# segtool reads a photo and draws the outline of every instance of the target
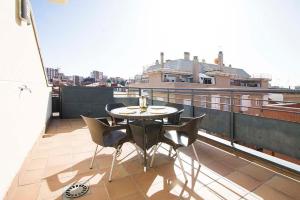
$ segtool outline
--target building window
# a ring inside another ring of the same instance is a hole
[[[200,96],[200,107],[206,108],[206,96]]]
[[[230,102],[230,98],[225,96],[224,99],[223,110],[225,111],[229,111]]]

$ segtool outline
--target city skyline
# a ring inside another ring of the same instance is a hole
[[[81,74],[85,76],[92,70],[102,71],[109,76],[120,76],[128,78],[142,72],[144,66],[152,63],[159,58],[159,53],[163,51],[166,59],[177,59],[182,57],[182,51],[189,51],[192,56],[198,56],[200,60],[204,59],[211,64],[220,49],[224,52],[224,63],[233,67],[242,68],[250,74],[266,73],[272,75],[272,85],[291,86],[300,85],[297,75],[300,71],[297,67],[297,60],[300,50],[300,44],[297,37],[300,33],[300,29],[297,25],[300,15],[297,11],[300,7],[299,1],[272,1],[272,5],[266,1],[208,1],[153,1],[149,2],[132,0],[127,2],[117,1],[106,2],[102,1],[90,1],[89,4],[83,2],[71,1],[64,5],[50,3],[46,1],[32,1],[33,9],[35,15],[45,66],[54,66],[61,67],[63,71],[69,74]]]

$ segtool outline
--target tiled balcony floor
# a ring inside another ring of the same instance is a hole
[[[91,140],[88,130],[81,120],[52,120],[46,135],[39,138],[12,184],[6,199],[22,200],[41,199],[62,199],[62,193],[67,186],[77,182],[86,182],[91,186],[88,194],[78,199],[126,199],[130,200],[149,199],[225,199],[233,200],[237,199],[252,200],[275,200],[300,199],[300,182],[296,175],[291,178],[247,160],[200,141],[196,142],[195,146],[201,162],[201,166],[196,162],[191,149],[184,149],[181,154],[184,161],[184,169],[188,175],[189,181],[184,185],[184,178],[177,159],[169,158],[167,154],[167,146],[162,146],[156,157],[153,168],[144,173],[142,165],[133,145],[128,143],[123,146],[122,154],[118,158],[118,163],[113,172],[113,180],[110,184],[107,180],[112,159],[113,149],[106,148],[99,151],[92,170],[88,169],[95,145]]]

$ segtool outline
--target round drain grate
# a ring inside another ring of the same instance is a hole
[[[81,184],[77,184],[70,186],[65,192],[65,197],[70,198],[70,199],[80,197],[84,195],[88,192],[89,188],[87,185]]]

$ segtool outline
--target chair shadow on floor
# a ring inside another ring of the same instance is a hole
[[[135,185],[137,191],[139,191],[142,195],[148,199],[189,199],[192,197],[196,199],[202,199],[198,196],[196,196],[192,189],[197,180],[197,175],[200,170],[200,165],[195,174],[193,169],[192,171],[191,178],[188,183],[185,183],[184,179],[178,179],[174,168],[180,168],[178,164],[174,164],[174,160],[171,159],[166,155],[158,153],[157,158],[164,160],[163,162],[158,161],[154,163],[153,168],[149,169],[147,173],[152,173],[152,176],[144,182],[142,187],[138,184]],[[57,200],[62,198],[61,196],[66,188],[76,183],[87,183],[92,187],[103,183],[106,185],[111,184],[108,180],[110,165],[108,164],[112,159],[112,154],[101,154],[101,150],[97,154],[95,165],[93,169],[89,169],[92,155],[78,162],[76,162],[72,165],[52,174],[44,178],[51,193],[60,194],[56,198]],[[121,155],[118,160],[116,167],[113,172],[112,183],[120,180],[126,177],[132,177],[133,183],[135,182],[135,177],[142,176],[146,174],[142,171],[143,167],[142,162],[134,149],[132,151],[123,153],[127,155]],[[124,166],[134,162],[140,163],[140,169],[134,172],[126,170]],[[159,183],[154,184],[155,180],[158,176],[160,179]],[[166,173],[162,170],[165,166],[168,172]],[[101,160],[106,160],[102,164]]]

